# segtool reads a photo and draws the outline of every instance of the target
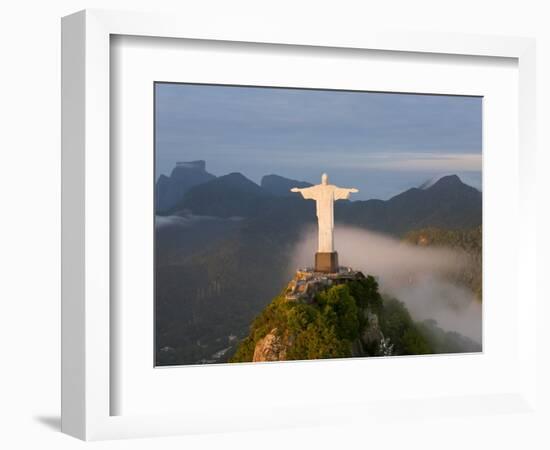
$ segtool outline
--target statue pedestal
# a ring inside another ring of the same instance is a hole
[[[335,273],[339,271],[338,256],[337,252],[317,252],[315,255],[315,272],[331,273]]]

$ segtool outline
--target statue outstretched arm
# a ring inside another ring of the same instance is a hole
[[[349,199],[351,193],[355,193],[359,192],[358,189],[354,188],[336,188],[335,190],[335,194],[334,196],[335,200],[345,199]]]
[[[304,199],[314,199],[316,198],[316,194],[318,191],[315,186],[310,186],[312,187],[303,188],[299,188],[295,187],[290,190],[291,192],[300,193]]]

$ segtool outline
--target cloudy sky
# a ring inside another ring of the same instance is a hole
[[[481,189],[482,99],[478,97],[443,96],[316,90],[265,88],[156,83],[156,175],[169,174],[177,161],[206,160],[207,170],[217,176],[238,171],[259,184],[262,175],[275,174],[318,184],[322,172],[327,172],[332,183],[361,190],[354,199],[387,198],[432,178],[448,174],[458,174],[463,181]]]

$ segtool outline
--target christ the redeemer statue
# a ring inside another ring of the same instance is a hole
[[[342,188],[334,185],[328,184],[328,175],[324,173],[321,179],[321,184],[305,188],[292,188],[291,192],[300,192],[304,199],[312,199],[316,201],[316,212],[318,220],[318,248],[315,258],[315,271],[320,272],[331,273],[338,272],[339,268],[338,263],[338,255],[334,248],[333,229],[334,231],[334,201],[349,198],[351,193],[356,193],[359,191],[354,188]]]

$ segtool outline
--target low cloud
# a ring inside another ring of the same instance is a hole
[[[235,221],[239,221],[243,219],[239,217],[222,218],[210,216],[200,216],[189,214],[182,216],[155,216],[155,228],[160,229],[170,227],[189,227],[197,224],[201,222],[220,222]]]
[[[449,249],[420,247],[411,245],[384,235],[356,228],[338,226],[335,230],[335,245],[339,254],[340,265],[347,266],[377,277],[382,292],[397,298],[405,303],[415,320],[434,319],[442,329],[449,331],[457,331],[481,344],[481,305],[469,289],[449,282],[449,276],[458,272],[468,262],[464,255]],[[310,228],[304,234],[303,238],[296,248],[292,263],[296,267],[312,267],[317,243],[317,228]]]

